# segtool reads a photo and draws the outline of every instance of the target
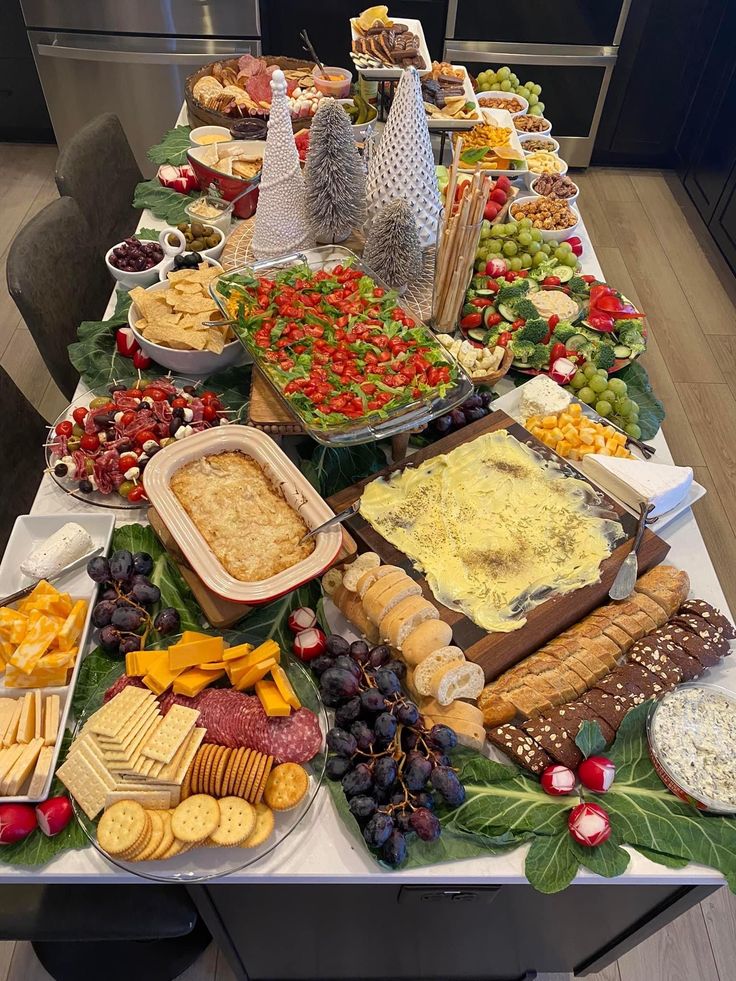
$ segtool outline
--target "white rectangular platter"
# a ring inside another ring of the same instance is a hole
[[[408,30],[417,36],[419,40],[419,52],[425,63],[425,69],[416,69],[421,76],[431,69],[432,60],[427,45],[421,21],[414,19],[401,17],[395,19],[407,26]],[[365,78],[373,80],[397,80],[401,78],[403,70],[400,66],[375,68],[365,68],[356,66],[357,71]],[[351,47],[354,40],[360,36],[355,29],[351,20]]]

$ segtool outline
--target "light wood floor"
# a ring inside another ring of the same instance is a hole
[[[675,176],[661,171],[628,171],[597,168],[574,175],[581,188],[580,204],[607,279],[621,289],[647,313],[650,335],[645,364],[668,414],[664,429],[676,463],[695,467],[697,480],[709,490],[696,507],[697,518],[732,611],[736,606],[736,282],[707,235]],[[3,220],[0,224],[0,361],[22,390],[50,421],[65,405],[5,288],[5,264],[8,248],[16,229],[56,196],[53,174],[56,148],[0,145],[0,171],[4,178]],[[596,977],[594,981],[732,981],[736,955],[736,899],[724,888]],[[0,981],[46,981],[48,976],[36,959],[29,943],[0,943]],[[230,981],[232,974],[217,949],[212,945],[182,981]],[[567,981],[567,975],[545,974],[539,981]]]

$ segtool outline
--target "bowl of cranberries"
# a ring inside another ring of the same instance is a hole
[[[165,258],[163,249],[158,241],[142,241],[134,237],[130,237],[107,250],[105,257],[106,265],[113,278],[125,286],[133,287],[137,286],[146,287],[158,281],[159,268]]]

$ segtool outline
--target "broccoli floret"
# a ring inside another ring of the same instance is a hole
[[[528,291],[529,285],[525,279],[520,279],[504,285],[500,288],[497,294],[497,302],[504,303],[510,303],[514,300],[524,297]]]
[[[520,340],[515,337],[508,343],[516,360],[524,364],[528,363],[533,354],[535,349],[535,345],[529,341]]]
[[[586,295],[589,288],[587,283],[579,276],[574,276],[568,281],[567,285],[573,294]]]
[[[619,343],[630,348],[633,354],[641,354],[646,348],[646,343],[638,328],[634,326],[628,326],[617,334]]]
[[[607,344],[600,344],[593,356],[593,362],[597,368],[601,369],[608,370],[615,364],[615,356],[613,347]]]
[[[536,344],[533,352],[529,359],[529,366],[536,369],[543,369],[549,366],[550,354],[552,345]]]
[[[549,330],[547,322],[541,318],[537,317],[526,321],[528,322],[517,331],[516,336],[520,341],[529,341],[535,344],[540,343],[546,336]]]
[[[497,344],[501,332],[497,328],[493,328],[493,329],[489,331],[487,335],[486,334],[485,344],[488,348],[493,349]]]
[[[553,334],[555,340],[562,343],[566,343],[570,338],[578,332],[575,326],[565,321],[561,321],[555,326]]]
[[[518,317],[527,321],[538,317],[539,313],[533,303],[525,298],[515,300],[510,304],[511,308]]]

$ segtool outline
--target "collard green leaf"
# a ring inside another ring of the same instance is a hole
[[[135,237],[144,241],[158,241],[160,232],[160,229],[146,228],[139,228],[135,233]]]
[[[78,677],[72,700],[72,714],[76,720],[87,711],[89,707],[99,705],[105,692],[114,682],[124,670],[124,660],[116,658],[97,647],[86,656],[80,668]]]
[[[597,754],[601,752],[605,749],[606,743],[600,726],[597,722],[586,720],[581,725],[575,740],[577,746],[586,758]]]
[[[290,650],[292,637],[288,627],[288,617],[291,612],[301,606],[315,607],[320,595],[318,584],[312,582],[301,587],[273,602],[259,607],[238,623],[236,629],[241,629],[247,633],[251,643],[259,643],[271,638],[282,647]]]
[[[630,854],[612,837],[601,845],[591,848],[581,845],[572,839],[570,839],[572,851],[579,865],[598,875],[608,878],[619,876],[625,872],[630,862]]]
[[[381,443],[367,443],[352,447],[329,447],[318,445],[309,459],[302,459],[300,466],[302,471],[316,489],[324,496],[329,496],[376,472],[386,466],[386,457]]]
[[[150,160],[157,165],[168,164],[179,166],[187,162],[187,151],[190,147],[190,127],[183,124],[167,131],[160,144],[154,146],[149,149],[147,154]]]
[[[638,424],[641,429],[641,439],[648,440],[653,438],[659,430],[665,417],[665,409],[663,404],[654,393],[647,371],[638,359],[622,369],[616,376],[626,382],[629,397],[633,399],[639,406],[639,413]]]
[[[540,835],[533,838],[525,862],[525,873],[531,885],[542,893],[550,894],[562,891],[569,886],[577,873],[578,859],[572,848],[572,840],[566,829],[563,833],[548,836]]]
[[[187,217],[184,209],[191,201],[193,196],[181,193],[162,186],[157,179],[140,182],[135,189],[133,203],[134,208],[143,209],[147,208],[158,218],[165,221],[170,225],[175,225],[186,221]]]
[[[120,356],[117,352],[115,342],[115,333],[119,327],[127,325],[129,308],[131,301],[127,291],[119,289],[116,292],[116,307],[110,319],[98,322],[87,321],[80,324],[77,335],[78,339],[68,346],[69,359],[82,377],[83,381],[92,389],[100,388],[117,379],[131,379],[138,376],[130,359]]]
[[[655,851],[640,846],[635,848],[635,850],[651,861],[673,869],[679,869],[685,867],[690,861],[686,858],[669,855],[663,852]]]

